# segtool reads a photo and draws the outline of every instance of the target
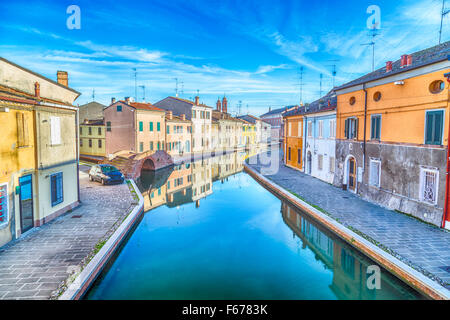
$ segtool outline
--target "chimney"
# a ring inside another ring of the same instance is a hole
[[[173,119],[173,112],[172,111],[168,111],[167,115],[168,113],[168,119],[171,120]]]
[[[40,86],[39,82],[35,82],[35,96],[36,98],[40,98]]]
[[[68,73],[64,71],[57,71],[57,82],[62,85],[68,87]]]
[[[220,112],[221,110],[221,103],[220,98],[219,98],[216,104],[216,110]]]
[[[181,120],[185,121],[186,119],[186,115],[185,114],[181,114]]]
[[[128,105],[129,104],[131,100],[130,101],[130,97],[125,97],[125,101]]]
[[[196,96],[195,99],[195,105],[198,106],[199,104],[199,96]]]
[[[386,72],[391,72],[392,70],[392,64],[393,62],[391,61],[387,61],[386,64]]]
[[[402,55],[401,58],[401,68],[406,67],[407,65],[407,57],[409,56],[405,55]]]
[[[225,96],[222,101],[222,112],[227,113],[227,99]]]
[[[114,104],[116,102],[116,98],[112,97],[114,98],[111,98],[111,104]]]
[[[412,64],[413,58],[412,60],[412,55],[408,55],[407,58],[407,66],[411,66]]]

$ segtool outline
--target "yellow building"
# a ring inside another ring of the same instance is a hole
[[[80,94],[68,87],[68,74],[59,70],[57,74],[58,82],[53,81],[0,57],[0,89],[0,125],[4,134],[0,149],[0,246],[20,236],[32,228],[43,224],[77,206],[79,202],[78,188],[77,108],[73,107],[74,101]]]
[[[91,121],[88,120],[81,124],[80,125],[80,156],[85,156],[106,157],[105,137],[106,139],[106,128],[104,124],[103,120]]]
[[[341,86],[336,89],[338,104],[337,114],[336,169],[335,184],[385,206],[414,216],[430,223],[441,226],[443,219],[443,210],[447,202],[446,188],[449,109],[449,94],[447,80],[445,74],[450,72],[450,63],[447,58],[450,53],[450,42],[405,56],[394,62],[387,62],[385,67]]]

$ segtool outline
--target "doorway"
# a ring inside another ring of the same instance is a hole
[[[20,191],[19,193],[20,211],[21,233],[23,234],[34,227],[33,212],[33,196],[32,179],[32,175],[27,175],[19,178],[19,183]]]
[[[350,158],[348,161],[348,189],[353,192],[356,192],[356,168],[356,161],[354,158]]]

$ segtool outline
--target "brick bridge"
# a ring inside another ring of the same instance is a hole
[[[163,151],[158,151],[154,153],[148,152],[137,154],[130,151],[123,151],[115,153],[115,157],[110,160],[106,159],[101,163],[114,165],[116,167],[124,174],[127,179],[136,179],[140,177],[142,171],[155,171],[172,166],[174,163],[173,159],[167,152]]]

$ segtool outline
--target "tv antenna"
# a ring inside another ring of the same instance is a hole
[[[239,100],[238,105],[238,114],[241,115],[242,102],[243,101]]]
[[[145,102],[146,98],[146,90],[144,89],[146,89],[145,85],[142,85],[138,87],[143,89],[143,102]]]
[[[134,70],[135,86],[135,99],[137,102],[137,68],[132,68],[132,70]]]
[[[323,75],[321,72],[320,77],[320,91],[319,98],[323,97],[322,96],[322,87]]]
[[[376,31],[376,27],[375,26],[371,29],[370,33],[371,32],[370,36],[372,37],[372,41],[368,43],[362,44],[360,45],[367,46],[372,46],[372,72],[375,71],[375,37],[379,35]]]
[[[301,105],[303,102],[303,80],[304,68],[303,66],[299,69],[298,73],[299,79],[299,83],[300,103]]]
[[[181,96],[185,95],[184,94],[184,81],[182,81],[181,84]]]
[[[175,91],[175,96],[178,97],[178,87],[179,83],[178,78],[174,78],[175,82],[176,82]]]
[[[92,101],[95,101],[95,89],[93,89],[92,96]]]
[[[332,77],[332,81],[333,89],[335,86],[335,80],[337,73],[337,62],[341,61],[337,59],[331,59],[333,60],[328,60],[328,61],[333,63],[333,64],[329,66],[332,67],[332,73],[331,71]]]
[[[448,14],[450,13],[450,10],[446,9],[445,8],[445,0],[443,0],[442,3],[441,19],[439,35],[439,44],[441,44],[442,37],[443,21],[444,17]]]

